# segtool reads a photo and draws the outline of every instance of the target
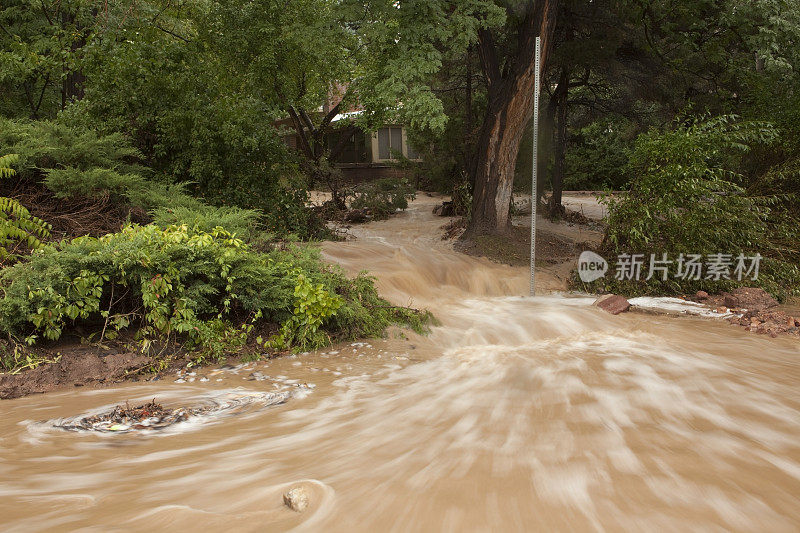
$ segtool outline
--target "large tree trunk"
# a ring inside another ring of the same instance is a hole
[[[533,95],[531,91],[520,90],[510,86],[506,91],[491,98],[489,102],[489,110],[482,128],[477,148],[478,152],[474,183],[472,218],[470,233],[479,235],[505,232],[510,226],[509,210],[519,145],[532,110]]]
[[[469,236],[502,233],[510,228],[510,204],[516,163],[520,142],[525,128],[533,113],[533,96],[535,84],[535,43],[537,34],[542,38],[542,59],[547,57],[555,25],[559,0],[537,0],[528,3],[528,10],[517,28],[517,46],[513,55],[501,65],[490,30],[480,30],[478,43],[482,66],[488,87],[488,100],[487,113],[481,129],[473,173],[474,190],[473,195],[472,220],[465,235]]]
[[[554,165],[552,177],[552,193],[548,207],[550,218],[559,218],[564,215],[565,211],[562,205],[563,182],[565,171],[565,160],[567,137],[568,102],[569,81],[570,76],[567,70],[563,68],[556,90],[554,91],[552,104],[555,109],[554,159]]]
[[[563,211],[562,200],[564,173],[565,175],[565,160],[567,136],[567,104],[565,99],[560,99],[557,103],[557,107],[556,130],[554,148],[554,167],[552,185],[553,189],[550,201],[550,209],[552,213]]]

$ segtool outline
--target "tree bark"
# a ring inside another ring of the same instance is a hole
[[[64,69],[64,78],[62,84],[61,99],[62,97],[61,108],[63,110],[69,102],[80,100],[84,97],[85,76],[81,70],[71,70],[65,64]],[[75,32],[80,35],[73,40],[70,46],[70,54],[74,56],[78,51],[86,45],[86,34],[82,25],[76,23],[76,17],[73,13],[62,12],[62,27],[67,30],[70,25],[75,24]]]
[[[570,74],[566,68],[561,71],[557,88],[554,92],[552,104],[555,110],[554,157],[554,165],[552,177],[552,194],[548,205],[549,217],[554,218],[560,218],[565,212],[562,203],[563,183],[565,171],[565,159],[567,136],[568,97]]]
[[[492,34],[487,28],[479,31],[478,47],[483,71],[487,81],[488,91],[487,113],[480,131],[477,153],[472,171],[474,187],[473,196],[472,219],[465,236],[470,236],[503,233],[512,227],[509,212],[516,163],[519,147],[525,128],[533,113],[533,97],[535,82],[535,51],[536,35],[541,36],[543,66],[551,45],[559,0],[537,0],[527,3],[528,8],[517,29],[516,49],[501,66]]]
[[[334,204],[341,209],[345,209],[345,200],[341,193],[340,173],[331,170],[330,166],[336,163],[351,137],[360,130],[352,124],[337,128],[332,127],[332,120],[339,114],[340,103],[326,112],[318,127],[304,109],[287,106],[286,110],[291,119],[299,140],[299,149],[304,157],[301,164],[304,171],[310,179],[312,184],[318,182],[324,182],[329,186]],[[336,132],[340,135],[335,143],[329,150],[327,144],[327,134]],[[328,165],[323,165],[323,158],[327,159]]]

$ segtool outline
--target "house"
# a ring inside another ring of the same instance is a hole
[[[406,128],[401,124],[386,124],[370,134],[359,130],[355,131],[334,162],[335,166],[339,168],[347,181],[356,182],[371,180],[386,177],[403,177],[407,172],[396,165],[397,153],[412,161],[421,161],[420,154],[408,141]],[[330,149],[339,142],[340,134],[337,127],[337,123],[345,124],[347,120],[361,113],[360,109],[339,114],[331,122],[330,132],[326,136],[326,144]],[[297,149],[301,139],[295,130],[291,119],[287,118],[274,123],[277,127],[281,127],[286,132],[283,136],[284,141],[291,149]],[[317,111],[321,114],[327,113],[337,100],[331,98]]]

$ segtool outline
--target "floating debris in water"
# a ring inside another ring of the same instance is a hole
[[[165,408],[153,399],[150,403],[134,407],[117,405],[112,411],[82,418],[76,424],[55,426],[69,430],[89,430],[105,432],[124,432],[134,429],[159,429],[184,420],[190,415],[185,408],[171,409]]]
[[[54,427],[70,431],[92,431],[104,433],[124,433],[140,430],[160,430],[196,417],[230,414],[236,414],[246,407],[255,404],[265,407],[283,404],[293,395],[290,391],[268,393],[252,393],[228,394],[221,398],[214,398],[211,404],[192,407],[167,408],[157,403],[154,398],[150,403],[132,407],[128,404],[115,406],[112,410],[82,417],[55,421]]]

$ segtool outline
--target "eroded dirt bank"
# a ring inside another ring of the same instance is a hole
[[[423,199],[395,219],[353,228],[358,240],[324,245],[325,255],[352,272],[367,268],[377,276],[379,288],[393,303],[432,308],[443,324],[425,338],[395,331],[389,338],[242,366],[196,370],[197,374],[96,390],[84,388],[0,402],[0,527],[13,531],[73,529],[202,529],[209,531],[309,530],[314,531],[499,530],[503,531],[670,530],[794,531],[800,527],[800,442],[800,348],[795,340],[752,335],[720,321],[631,314],[612,316],[590,305],[593,299],[553,295],[527,299],[528,270],[457,253],[431,229],[442,224]],[[166,407],[211,406],[206,413],[159,432],[69,432],[53,427],[125,404],[143,405],[154,399]],[[284,504],[283,496],[292,487],[303,487],[309,495],[308,509],[295,513]],[[542,271],[542,289],[561,286],[557,275]],[[282,404],[263,402],[277,392],[287,396]]]

